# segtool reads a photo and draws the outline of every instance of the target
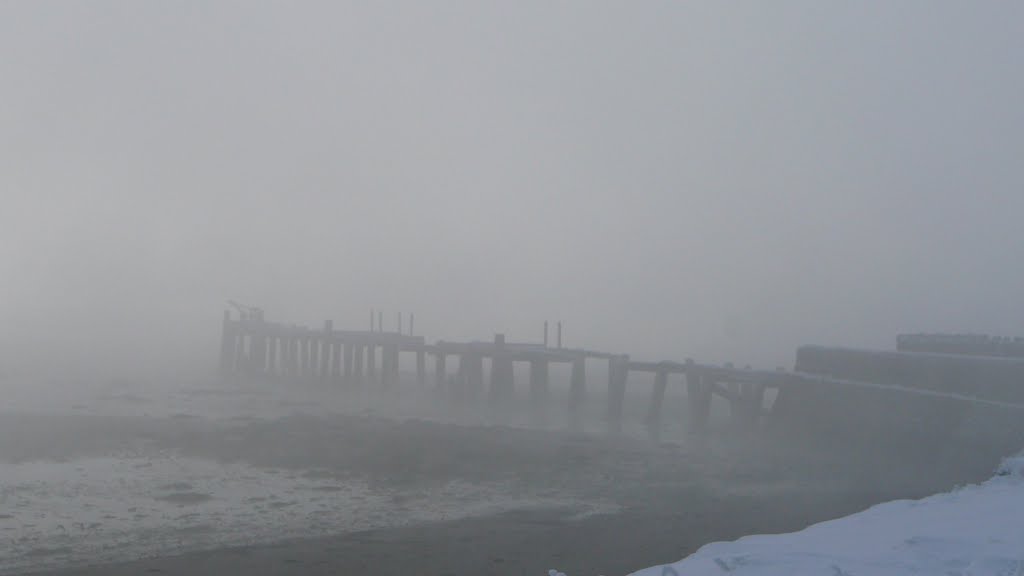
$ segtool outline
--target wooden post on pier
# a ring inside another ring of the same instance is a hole
[[[311,381],[316,377],[318,362],[318,342],[312,332],[307,330],[306,337],[306,343],[307,365],[306,379]]]
[[[301,379],[307,377],[308,373],[307,360],[307,351],[305,330],[303,329],[295,335],[296,353],[296,363],[297,367],[296,374],[296,379]]]
[[[286,378],[290,378],[294,377],[292,346],[292,339],[290,330],[286,330],[281,337],[281,356],[280,361],[281,365],[280,369],[282,375]]]
[[[311,342],[308,335],[308,331],[304,328],[297,339],[298,343],[298,360],[300,366],[298,376],[301,379],[308,379],[311,375],[311,362],[312,357]]]
[[[256,337],[250,326],[244,331],[246,341],[245,370],[246,375],[252,377],[256,372],[256,351]]]
[[[547,423],[547,406],[550,394],[549,385],[549,364],[547,359],[535,359],[530,361],[530,396],[531,424],[535,426],[545,426]]]
[[[505,336],[497,333],[494,340],[494,350],[491,367],[491,380],[489,392],[488,403],[493,416],[504,419],[503,409],[507,407],[509,401],[512,397],[514,383],[513,362],[505,347]]]
[[[462,404],[468,385],[470,366],[470,359],[468,353],[464,352],[459,355],[459,366],[454,379],[447,388],[448,397],[453,404]]]
[[[701,369],[691,365],[686,371],[688,404],[688,430],[690,434],[703,435],[707,430],[710,413],[712,395],[711,390],[714,383],[710,374],[706,373]],[[692,364],[689,360],[687,364]]]
[[[615,435],[622,433],[622,420],[626,386],[629,369],[629,356],[614,356],[609,361],[608,413],[608,432]]]
[[[468,351],[464,351],[460,356],[460,365],[454,392],[452,395],[454,401],[459,404],[476,399],[483,384],[483,357],[479,354]]]
[[[742,383],[739,389],[738,400],[733,403],[733,425],[742,431],[747,432],[757,429],[759,425],[763,409],[766,387],[764,383],[760,381]]]
[[[238,331],[231,317],[230,311],[225,310],[223,315],[222,326],[222,337],[220,353],[220,373],[223,378],[231,375],[235,372],[237,364],[237,347]]]
[[[286,379],[287,375],[287,349],[286,351],[287,342],[286,333],[279,333],[276,339],[277,341],[277,374],[281,379]]]
[[[280,339],[278,335],[275,334],[268,337],[268,348],[267,371],[268,375],[272,377],[279,376],[278,348]]]
[[[267,378],[271,377],[273,373],[272,366],[273,347],[274,337],[268,326],[261,330],[260,354],[261,358],[258,365],[260,374],[263,378]]]
[[[285,375],[290,379],[296,378],[298,369],[298,358],[296,350],[297,345],[293,328],[289,327],[283,337],[283,370]]]
[[[381,346],[381,369],[380,380],[382,385],[386,387],[391,387],[397,383],[396,378],[398,373],[397,364],[398,355],[393,353],[393,346],[390,344],[385,344]]]
[[[388,363],[387,384],[390,386],[394,386],[400,384],[400,347],[398,343],[393,343],[386,346],[386,353],[388,357]]]
[[[311,331],[309,336],[310,340],[312,356],[311,359],[311,374],[313,381],[321,375],[320,364],[322,339],[320,334]]]
[[[352,343],[346,340],[342,345],[344,358],[343,375],[343,379],[346,385],[350,386],[353,384],[354,372],[354,347]]]
[[[360,386],[364,383],[364,366],[365,346],[361,344],[357,343],[353,345],[353,385]]]
[[[331,370],[331,381],[340,384],[343,380],[343,359],[342,357],[343,349],[341,341],[335,341],[331,343],[331,355],[332,359]]]
[[[234,349],[231,355],[233,359],[233,374],[238,375],[244,372],[245,368],[245,338],[244,334],[241,330],[239,325],[236,324],[235,328]]]
[[[376,357],[376,344],[373,341],[366,346],[366,380],[372,385],[376,384],[377,380],[376,375],[376,366],[377,362]]]
[[[389,386],[396,386],[400,384],[400,354],[401,348],[397,341],[387,345],[384,353],[387,357],[387,367],[386,384]]]
[[[253,376],[261,376],[265,374],[266,370],[266,347],[267,345],[264,324],[261,322],[254,326],[251,332],[250,346],[251,348],[250,355],[252,364],[251,368]]]
[[[301,334],[293,331],[291,335],[291,376],[296,380],[302,377],[302,369],[304,354],[303,342]]]
[[[466,359],[468,361],[465,375],[465,379],[462,383],[464,388],[462,392],[465,401],[476,401],[480,396],[484,383],[483,356],[477,353],[470,353]]]
[[[425,387],[426,383],[426,372],[425,351],[421,346],[416,349],[416,364],[417,382],[420,387]],[[410,331],[413,317],[410,314]]]
[[[326,320],[324,326],[324,333],[318,337],[320,358],[319,367],[319,378],[321,382],[328,382],[332,375],[330,372],[332,343],[331,340],[333,329],[333,322],[330,320]]]
[[[237,333],[235,359],[236,357],[236,366],[235,371],[236,375],[244,375],[248,373],[249,369],[248,344],[248,337],[245,332],[240,326]]]
[[[446,362],[446,353],[439,351],[434,354],[435,380],[435,387],[442,392],[446,392],[445,387],[447,377]]]
[[[395,384],[401,384],[401,354],[402,350],[400,342],[396,341],[393,345],[393,379]]]
[[[662,406],[667,386],[668,375],[666,370],[662,368],[655,373],[654,385],[652,393],[651,401],[646,421],[648,428],[648,435],[654,441],[660,441],[661,428]]]
[[[380,347],[380,353],[379,376],[378,383],[383,387],[388,387],[391,383],[391,369],[390,365],[391,361],[390,345],[386,344],[382,344]]]
[[[568,408],[568,421],[570,430],[577,432],[582,431],[582,408],[585,398],[585,365],[586,357],[580,353],[574,358],[572,364]]]

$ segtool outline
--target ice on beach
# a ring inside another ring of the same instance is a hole
[[[168,454],[126,458],[85,458],[66,461],[41,460],[0,463],[0,573],[14,573],[29,569],[57,568],[80,563],[98,564],[220,547],[268,543],[291,538],[315,536],[489,514],[507,510],[551,506],[572,506],[582,514],[600,512],[593,504],[556,497],[545,499],[509,496],[500,486],[480,486],[454,481],[427,489],[400,492],[372,489],[363,481],[338,479],[314,470],[284,470],[257,468],[240,462],[217,462]]]
[[[366,515],[357,512],[371,508],[387,510],[385,499],[360,485],[306,477],[285,471],[261,470],[239,463],[222,463],[167,455],[162,457],[88,458],[62,462],[52,461],[0,462],[0,572],[33,567],[64,565],[73,561],[100,562],[189,549],[210,544],[235,545],[307,532],[312,528],[367,523]]]
[[[1016,576],[1024,573],[1024,454],[1005,460],[993,478],[979,485],[973,485],[914,501],[903,500],[884,503],[850,516],[813,525],[801,531],[788,534],[748,536],[735,541],[708,544],[678,563],[641,570],[630,576],[704,576],[718,574],[737,576],[788,576],[811,575],[849,576],[903,576],[909,574],[932,574],[966,576]]]

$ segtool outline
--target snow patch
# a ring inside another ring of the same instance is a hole
[[[993,478],[983,484],[964,487],[916,501],[903,500],[884,503],[850,516],[813,525],[801,531],[789,534],[748,536],[735,541],[708,544],[678,563],[641,570],[631,576],[674,576],[727,574],[735,576],[786,576],[813,575],[849,576],[869,574],[875,576],[901,576],[912,573],[963,576],[1024,576],[1024,456],[1018,455],[1004,461]]]

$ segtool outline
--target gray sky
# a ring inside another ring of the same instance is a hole
[[[566,343],[661,358],[790,366],[796,345],[812,343],[891,347],[898,331],[964,331],[1021,335],[1024,312],[1022,153],[1024,149],[1024,2],[410,2],[404,3],[178,2],[24,2],[0,3],[0,360],[25,363],[45,347],[67,353],[74,347],[104,361],[126,351],[147,358],[213,353],[226,298],[263,306],[272,319],[364,327],[370,307],[386,310],[389,327],[397,310],[417,312],[417,330],[431,339],[487,338],[499,330],[516,340],[539,338],[543,319],[564,320]]]

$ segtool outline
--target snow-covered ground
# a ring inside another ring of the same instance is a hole
[[[1006,460],[993,478],[985,482],[915,501],[906,500],[884,503],[850,516],[817,524],[791,534],[749,536],[736,541],[708,544],[678,563],[641,570],[631,576],[705,576],[719,574],[738,576],[785,576],[816,575],[841,576],[904,576],[912,573],[942,576],[1024,576],[1024,454]]]

